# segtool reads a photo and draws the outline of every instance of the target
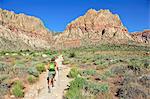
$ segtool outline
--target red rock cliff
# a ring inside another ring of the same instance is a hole
[[[90,10],[89,9],[85,15],[78,18],[74,21],[73,21],[69,24],[68,25],[65,31],[57,37],[56,38],[57,44],[61,44],[58,46],[67,47],[78,47],[84,45],[92,44],[107,43],[124,43],[128,41],[128,40],[132,40],[131,36],[128,34],[128,30],[124,27],[118,15],[114,14],[113,14],[108,10],[102,10],[98,11],[91,9]]]
[[[18,50],[31,49],[36,50],[41,49],[45,49],[50,48],[50,42],[52,38],[52,36],[50,32],[45,28],[43,24],[40,20],[40,19],[30,16],[29,16],[22,14],[16,14],[13,12],[12,12],[5,10],[0,9],[0,46],[1,46],[0,50]]]

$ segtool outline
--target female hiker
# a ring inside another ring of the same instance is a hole
[[[50,63],[48,63],[47,67],[48,75],[47,79],[48,87],[48,92],[51,92],[50,88],[51,84],[53,88],[54,86],[54,80],[56,73],[57,69],[58,69],[56,65],[57,65],[55,61],[55,57],[51,59]]]

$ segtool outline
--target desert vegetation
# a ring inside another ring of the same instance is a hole
[[[107,44],[93,47],[83,47],[72,49],[62,50],[65,59],[64,64],[70,66],[70,73],[66,76],[73,80],[69,83],[69,87],[67,91],[65,91],[64,97],[67,99],[100,99],[98,98],[107,99],[149,99],[150,79],[150,53],[149,55],[150,48],[145,46],[125,45],[112,45]],[[46,71],[44,67],[48,60],[49,60],[54,56],[58,55],[58,51],[53,51],[47,50],[39,52],[37,51],[30,51],[26,51],[14,52],[0,52],[0,87],[1,97],[8,95],[13,95],[16,97],[24,97],[26,85],[31,85],[35,83],[39,80],[39,76],[41,73]]]
[[[29,84],[33,84],[38,81],[39,76],[41,73],[46,71],[45,69],[45,65],[47,62],[47,61],[51,59],[51,57],[55,56],[58,53],[55,51],[48,51],[50,50],[40,52],[32,51],[26,50],[28,51],[12,52],[0,52],[0,88],[0,98],[6,95],[13,95],[16,97],[24,97],[25,86]]]
[[[110,45],[106,44],[108,45],[103,45],[95,47],[84,47],[75,49],[67,50],[66,53],[66,61],[67,61],[71,64],[72,68],[69,73],[67,77],[73,78],[72,82],[70,82],[70,87],[68,91],[67,91],[65,95],[67,99],[120,99],[148,99],[149,97],[150,81],[149,76],[150,78],[150,56],[149,51],[150,48],[145,46],[127,45]]]

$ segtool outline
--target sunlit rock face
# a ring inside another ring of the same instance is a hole
[[[102,10],[98,11],[91,9],[87,11],[87,12],[84,16],[80,16],[80,17],[73,21],[67,26],[65,31],[61,34],[59,36],[55,37],[58,47],[77,47],[85,45],[97,44],[104,43],[125,43],[129,40],[132,40],[131,36],[128,34],[128,30],[124,27],[118,15],[114,14],[113,14],[108,10]]]
[[[131,37],[135,40],[134,41],[141,43],[150,44],[150,30],[144,30],[146,31],[138,32],[131,33]]]
[[[40,20],[40,19],[30,16],[28,16],[24,14],[16,14],[13,12],[5,10],[0,9],[0,47],[1,45],[0,50],[25,50],[30,49],[35,50],[48,49],[50,48],[50,44],[52,39],[52,34],[45,28],[43,24]]]

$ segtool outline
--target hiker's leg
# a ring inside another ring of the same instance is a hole
[[[51,81],[52,87],[54,87],[54,84],[55,74],[53,74],[53,77]]]
[[[52,83],[52,80],[49,81],[49,87]]]
[[[50,84],[51,86],[51,81],[49,77],[48,89],[48,93],[51,93],[51,89]]]
[[[47,77],[47,83],[49,86],[49,77]]]
[[[52,75],[50,71],[48,74],[48,86],[52,85],[51,84],[51,81]]]

